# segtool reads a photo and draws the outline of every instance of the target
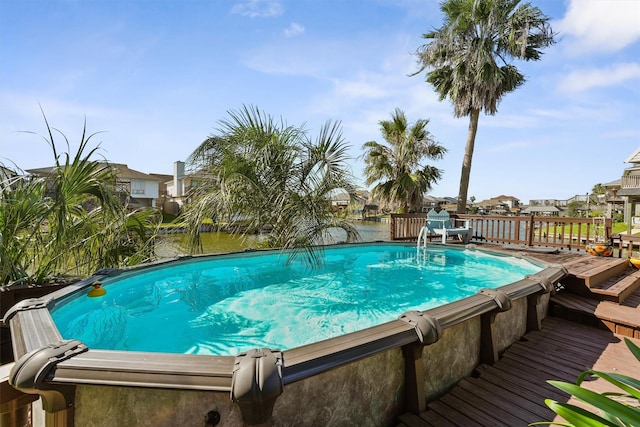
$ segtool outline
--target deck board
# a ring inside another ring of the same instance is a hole
[[[578,374],[588,367],[634,376],[640,371],[640,364],[628,350],[621,337],[608,331],[557,318],[551,317],[543,320],[543,330],[532,332],[506,350],[502,358],[493,365],[480,365],[472,377],[465,378],[439,400],[428,403],[428,411],[411,419],[415,422],[421,420],[423,424],[405,424],[400,417],[400,426],[457,426],[464,425],[499,426],[525,426],[529,423],[539,421],[560,420],[544,403],[545,397],[564,402],[569,401],[570,396],[546,383],[550,379],[574,382]],[[611,385],[600,379],[584,382],[587,388],[597,391],[613,390]],[[640,345],[640,340],[635,339],[636,344]]]
[[[481,410],[472,405],[468,402],[453,394],[446,394],[441,400],[449,406],[449,407],[458,408],[458,410],[463,411],[466,415],[470,417],[481,425],[489,425],[494,424],[496,420],[492,417]]]

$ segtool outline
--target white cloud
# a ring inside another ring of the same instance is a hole
[[[268,0],[250,0],[233,5],[231,13],[253,18],[258,17],[272,17],[281,15],[284,10],[280,2]]]
[[[289,26],[289,27],[284,30],[284,33],[286,37],[293,37],[297,35],[302,34],[305,32],[305,28],[301,25],[294,22],[292,22]]]
[[[579,92],[588,90],[592,88],[614,86],[629,80],[640,79],[640,64],[634,63],[625,63],[623,64],[617,64],[604,68],[597,68],[578,70],[573,71],[560,80],[558,84],[558,89],[562,91],[571,92]]]
[[[354,80],[348,80],[334,79],[335,91],[334,95],[339,99],[349,98],[356,98],[362,100],[384,97],[387,93],[384,86],[380,85],[377,78],[370,76]]]
[[[513,142],[508,142],[495,145],[488,147],[487,150],[489,152],[498,153],[507,152],[520,151],[524,149],[527,149],[535,144],[529,141],[515,141]]]
[[[602,52],[616,52],[635,42],[640,39],[640,1],[634,0],[570,0],[565,18],[554,24],[554,29],[560,31],[560,37],[568,37],[567,42],[571,50],[580,53],[597,51]]]

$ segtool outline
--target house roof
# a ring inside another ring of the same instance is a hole
[[[155,177],[164,182],[171,181],[173,180],[173,176],[172,175],[164,174],[150,173],[149,175],[153,177]]]
[[[47,176],[53,174],[55,170],[55,167],[45,167],[43,168],[29,169],[25,171],[28,172],[34,175],[41,176]]]
[[[625,161],[625,163],[640,163],[640,147],[638,147]]]
[[[425,195],[423,198],[423,202],[426,203],[433,203],[433,204],[437,203],[442,204],[442,203],[449,204],[456,204],[457,202],[457,198],[451,197],[437,197],[429,195]]]
[[[608,188],[613,188],[620,187],[621,185],[621,179],[619,179],[606,183],[602,184],[603,187]]]
[[[513,196],[500,195],[500,196],[495,197],[492,199],[505,200],[515,200],[519,201],[519,199]]]
[[[511,196],[501,195],[499,196],[477,202],[476,201],[475,205],[483,207],[490,207],[492,206],[501,204],[507,201],[519,201],[519,199],[515,197]]]
[[[181,180],[189,180],[189,179],[193,181],[203,179],[201,180],[211,179],[211,174],[201,169],[200,169],[193,172],[183,175],[178,178]],[[167,184],[172,183],[174,179],[173,175],[169,175],[153,174],[156,176],[165,176],[168,178],[162,180]]]
[[[160,181],[164,181],[161,178],[143,173],[129,168],[126,164],[106,163],[107,164],[115,169],[118,179],[136,179],[143,180]],[[41,176],[45,176],[52,175],[56,169],[55,165],[50,167],[31,169],[27,170],[30,174]]]
[[[553,213],[556,212],[560,212],[560,211],[557,207],[553,206],[530,206],[520,212],[522,213],[530,213],[545,212],[549,212]]]
[[[640,196],[640,188],[623,188],[617,191],[617,196]]]
[[[163,179],[131,169],[125,164],[110,163],[109,165],[115,168],[118,178],[146,180],[159,181],[163,181]]]

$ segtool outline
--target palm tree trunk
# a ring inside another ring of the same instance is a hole
[[[478,124],[480,110],[473,108],[470,113],[470,119],[467,139],[461,173],[459,192],[456,212],[460,214],[466,213],[467,203],[467,198],[470,176],[471,166]]]

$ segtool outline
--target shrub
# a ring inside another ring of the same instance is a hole
[[[55,164],[48,176],[37,178],[26,174],[17,168],[11,168],[1,165],[2,177],[0,184],[0,285],[11,285],[20,283],[41,284],[67,276],[89,276],[99,268],[130,265],[150,260],[153,256],[152,244],[160,217],[153,209],[130,211],[116,192],[116,177],[113,169],[108,163],[92,160],[98,147],[91,149],[87,146],[94,135],[86,136],[86,125],[77,151],[73,156],[67,152],[59,153],[53,134],[54,130],[62,135],[68,148],[69,144],[63,133],[49,127],[45,117],[48,133],[45,139],[51,148]]]

